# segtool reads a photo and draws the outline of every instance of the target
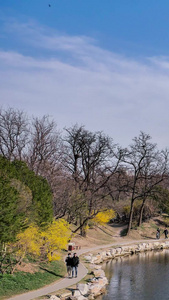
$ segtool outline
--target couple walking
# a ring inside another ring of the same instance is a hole
[[[167,226],[163,232],[165,236],[165,239],[169,238],[168,237],[168,233]],[[157,228],[156,237],[158,239],[160,239],[160,228]]]
[[[68,253],[68,255],[65,261],[66,263],[68,275],[68,277],[74,277],[74,274],[76,278],[77,276],[77,271],[79,263],[79,258],[76,253],[73,254],[73,258],[71,254],[72,253]]]

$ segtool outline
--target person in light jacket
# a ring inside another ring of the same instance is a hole
[[[157,228],[156,237],[158,239],[160,239],[160,228]]]

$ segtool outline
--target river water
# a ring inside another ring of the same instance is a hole
[[[104,264],[103,268],[107,277],[109,281],[109,285],[107,287],[107,293],[99,298],[103,300],[169,300],[169,250],[165,250],[161,251],[151,251],[130,256],[116,259],[110,261]]]

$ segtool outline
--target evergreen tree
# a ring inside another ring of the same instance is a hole
[[[18,214],[18,198],[19,194],[15,188],[11,186],[10,181],[9,179],[4,176],[1,176],[0,179],[0,241],[1,245],[8,242],[14,241],[17,233],[20,231],[21,226],[23,226],[24,222],[24,215],[22,212]]]
[[[52,195],[52,193],[48,184],[46,180],[42,177],[37,175],[27,167],[26,163],[19,161],[16,161],[12,162],[13,169],[14,168],[12,173],[15,177],[16,178],[21,181],[26,185],[27,185],[32,192],[31,218],[32,220],[38,224],[38,226],[42,226],[52,222],[53,216]]]
[[[46,180],[42,177],[37,175],[27,167],[26,163],[16,160],[11,162],[4,157],[0,156],[0,179],[1,177],[0,202],[1,213],[0,220],[0,232],[5,232],[2,234],[8,236],[8,229],[15,238],[15,231],[17,234],[19,229],[21,232],[24,226],[25,229],[25,219],[27,219],[27,224],[33,222],[40,226],[45,226],[53,221],[52,193],[48,184]],[[11,229],[13,225],[16,230]],[[10,241],[10,234],[9,239]]]

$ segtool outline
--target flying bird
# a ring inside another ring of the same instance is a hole
[[[51,7],[51,4],[48,4],[49,7]]]

